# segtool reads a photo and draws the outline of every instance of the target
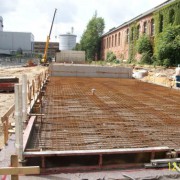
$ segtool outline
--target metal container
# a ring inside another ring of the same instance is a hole
[[[69,33],[67,34],[62,34],[59,36],[60,40],[59,46],[59,50],[73,50],[71,49],[75,48],[76,44],[76,37],[78,36]]]
[[[3,19],[0,15],[0,31],[3,31]]]

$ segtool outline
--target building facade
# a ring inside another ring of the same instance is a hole
[[[23,53],[33,53],[34,49],[34,37],[32,33],[24,32],[10,32],[0,31],[0,48],[1,52],[5,51],[5,54],[12,54],[16,53],[17,50],[21,49]]]
[[[168,25],[164,23],[166,19],[162,19],[164,18],[163,14],[158,14],[160,20],[157,23],[154,14],[164,7],[168,6],[169,19],[177,17],[180,15],[179,12],[171,7],[171,4],[176,3],[180,3],[180,1],[178,0],[168,0],[162,4],[136,17],[129,21],[124,23],[116,28],[111,29],[110,31],[106,33],[102,36],[101,47],[101,57],[104,61],[105,60],[107,55],[107,52],[111,51],[112,52],[116,55],[117,59],[129,59],[132,53],[135,44],[134,42],[139,39],[140,36],[144,34],[148,35],[153,43],[156,34],[155,31],[163,31],[164,26]],[[134,58],[138,60],[139,58],[140,60],[140,55],[136,52],[135,53]],[[180,5],[176,7],[179,9],[177,10],[179,10]]]
[[[55,57],[56,52],[60,51],[59,50],[59,43],[57,42],[49,42],[48,53],[47,51],[48,56],[53,57]],[[44,54],[46,42],[36,42],[38,41],[34,42],[34,52],[38,54],[42,54],[42,55]]]

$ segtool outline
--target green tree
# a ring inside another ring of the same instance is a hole
[[[76,45],[74,49],[72,49],[78,51],[81,50],[81,47],[79,43],[76,43]]]
[[[167,64],[168,61],[168,65],[176,65],[180,63],[180,25],[176,26],[171,26],[166,29],[160,36],[159,39],[159,43],[157,45],[157,57],[163,64]]]
[[[97,17],[97,13],[95,13],[92,18],[88,23],[86,29],[83,34],[80,41],[80,46],[81,50],[87,51],[86,52],[86,59],[89,60],[95,60],[95,59],[100,57],[101,41],[101,37],[103,33],[105,26],[104,19],[100,17]]]

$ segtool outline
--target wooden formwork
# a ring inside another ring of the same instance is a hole
[[[24,111],[26,112],[27,110],[27,114],[29,114],[32,109],[33,106],[34,108],[34,105],[38,98],[40,98],[40,93],[48,77],[48,71],[43,72],[45,73],[39,73],[41,74],[37,75],[36,79],[34,79],[30,82],[28,79],[27,84],[27,102],[28,108]],[[14,116],[15,106],[15,104],[13,104],[1,118],[1,119],[3,126],[4,140],[4,144],[7,145],[9,136],[9,130],[10,124],[9,120],[10,116]]]

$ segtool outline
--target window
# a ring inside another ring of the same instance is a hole
[[[109,49],[111,46],[111,37],[109,37]]]
[[[112,35],[112,48],[114,44],[114,35]]]
[[[173,24],[175,19],[175,14],[174,9],[171,9],[169,12],[169,23]]]
[[[120,37],[121,35],[119,31],[118,36],[118,44],[120,47]]]
[[[107,39],[106,48],[108,48],[108,37]]]
[[[163,30],[163,24],[164,22],[163,15],[160,15],[159,21],[160,20],[159,28],[159,32],[162,32]]]
[[[134,39],[134,28],[132,26],[131,31],[131,41],[135,40]]]
[[[139,39],[140,31],[140,23],[137,27],[137,39]]]
[[[129,29],[127,29],[126,32],[126,42],[129,43]]]
[[[155,32],[155,26],[154,19],[151,19],[151,36],[154,36]]]
[[[147,32],[147,22],[145,21],[143,25],[143,33],[146,34]]]
[[[115,48],[117,45],[117,34],[115,34]]]

